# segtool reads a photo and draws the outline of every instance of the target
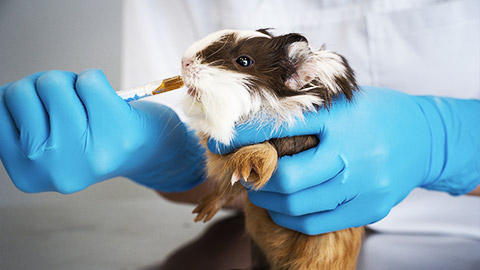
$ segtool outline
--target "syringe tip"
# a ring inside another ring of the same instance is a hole
[[[153,95],[159,94],[165,92],[177,89],[182,87],[184,84],[182,79],[181,76],[174,76],[176,77],[168,78],[162,81],[162,84],[153,91],[152,92]]]

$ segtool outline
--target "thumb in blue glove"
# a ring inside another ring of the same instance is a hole
[[[279,159],[278,168],[268,183],[259,191],[249,191],[249,199],[255,204],[268,210],[273,220],[279,225],[308,234],[317,234],[370,224],[384,218],[393,207],[404,199],[414,188],[421,187],[428,189],[448,192],[454,195],[464,194],[472,190],[480,184],[480,112],[480,101],[432,97],[416,97],[391,90],[372,87],[364,87],[351,104],[342,99],[337,100],[330,109],[307,114],[303,122],[277,130],[270,126],[256,127],[249,125],[238,127],[237,138],[231,146],[217,148],[214,141],[209,141],[209,148],[212,152],[227,153],[241,146],[261,142],[271,138],[301,135],[317,135],[321,141],[317,147],[292,156],[286,156]]]
[[[202,157],[203,153],[194,135],[188,132],[183,124],[172,110],[164,106],[143,101],[139,101],[129,104],[119,97],[111,87],[103,73],[98,70],[88,70],[78,75],[72,72],[56,71],[36,73],[20,80],[0,87],[0,157],[14,184],[20,189],[27,192],[57,191],[63,193],[69,193],[81,190],[97,182],[117,176],[126,176],[145,186],[162,191],[181,191],[189,189],[202,181],[203,162]]]

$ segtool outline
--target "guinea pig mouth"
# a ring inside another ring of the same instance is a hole
[[[188,87],[187,94],[193,97],[197,102],[200,101],[199,92],[196,88],[192,87]]]

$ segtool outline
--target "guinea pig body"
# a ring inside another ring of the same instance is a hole
[[[206,151],[207,163],[207,179],[215,183],[215,190],[204,198],[193,211],[198,214],[194,221],[209,221],[223,205],[246,191],[238,181],[242,179],[251,183],[254,189],[260,188],[267,183],[276,168],[278,158],[287,155],[292,155],[316,146],[319,142],[318,137],[309,135],[274,139],[258,144],[243,147],[230,154],[220,155],[209,152],[206,145],[209,137],[228,145],[234,136],[234,126],[240,123],[263,122],[279,126],[301,120],[304,112],[328,107],[336,96],[343,95],[350,101],[357,87],[353,72],[344,58],[336,53],[324,50],[312,51],[309,47],[306,38],[298,34],[289,34],[276,37],[264,30],[252,31],[224,30],[211,34],[189,46],[182,59],[182,74],[188,93],[184,102],[186,114],[191,118],[190,126],[196,130]],[[245,207],[246,229],[263,255],[251,258],[264,258],[267,264],[255,265],[253,269],[291,270],[298,269],[355,269],[364,228],[353,228],[317,236],[311,236],[286,229],[275,224],[270,218],[267,211],[248,202]]]

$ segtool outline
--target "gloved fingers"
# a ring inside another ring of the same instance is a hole
[[[44,144],[48,138],[50,126],[49,123],[49,117],[36,91],[35,86],[36,80],[40,77],[42,73],[36,73],[11,84],[5,91],[4,95],[6,106],[14,122],[19,135],[19,146],[25,156],[33,160],[38,154],[42,152]]]
[[[19,136],[19,132],[13,119],[7,107],[5,99],[5,92],[8,87],[14,83],[10,83],[0,87],[0,159],[4,160],[4,157],[10,157],[15,150],[18,143]],[[3,161],[5,164],[6,160]]]
[[[345,193],[345,189],[343,181],[344,177],[342,173],[325,183],[315,186],[290,194],[283,194],[274,192],[249,190],[248,195],[251,202],[256,205],[265,209],[286,215],[293,216],[299,216],[326,211],[335,209],[344,202],[349,200],[350,195]]]
[[[111,118],[112,114],[116,114],[123,115],[123,110],[129,108],[128,104],[116,94],[102,71],[93,69],[84,71],[78,75],[75,86],[77,93],[85,107],[89,121],[93,119],[103,119],[106,121]]]
[[[387,204],[379,204],[373,199],[375,205],[372,205],[372,199],[367,196],[362,198],[355,198],[343,204],[332,210],[299,216],[292,216],[272,211],[269,211],[270,216],[275,223],[281,226],[310,235],[316,235],[353,227],[358,227],[370,224],[382,219],[388,214],[392,207]]]
[[[51,125],[51,137],[58,131],[66,129],[70,131],[84,131],[87,125],[86,113],[83,105],[74,89],[76,78],[76,74],[72,72],[58,71],[49,71],[40,76],[36,83],[37,92],[49,116],[49,121]]]
[[[292,156],[284,156],[278,160],[277,168],[271,179],[267,183],[261,190],[285,194],[291,194],[323,183],[328,181],[341,173],[345,167],[345,163],[341,157],[330,146],[327,139],[325,142],[320,142],[319,146],[299,153]]]
[[[129,129],[129,132],[138,132],[141,134],[136,134],[137,142],[140,143],[146,139],[149,143],[149,144],[154,143],[162,148],[162,159],[167,160],[176,155],[178,151],[182,150],[189,140],[186,127],[175,112],[175,111],[167,106],[149,101],[143,100],[132,102],[131,107],[135,109],[135,113],[130,113],[128,118],[131,125],[135,125],[135,128]],[[193,136],[196,140],[196,136]]]
[[[5,93],[8,88],[14,84],[13,82],[0,87],[0,158],[4,166],[8,172],[15,186],[19,189],[25,192],[37,192],[37,190],[44,191],[41,187],[41,182],[37,181],[31,182],[32,177],[28,177],[30,170],[25,170],[24,166],[19,166],[19,164],[24,164],[25,160],[25,154],[21,153],[21,149],[19,147],[19,140],[20,136],[14,120],[11,115],[7,107],[5,96]],[[39,177],[38,174],[34,177]]]
[[[325,215],[325,213],[318,213],[301,216],[291,216],[283,214],[277,212],[269,211],[270,216],[275,223],[280,226],[296,231],[309,235],[316,235],[344,229],[349,227],[351,222],[347,219],[341,219],[339,222],[338,218],[330,219],[328,217],[332,215]],[[339,211],[339,209],[335,209],[330,212]],[[334,219],[336,223],[333,221]]]
[[[263,142],[272,138],[276,138],[289,137],[303,135],[318,135],[324,129],[324,120],[327,119],[330,112],[324,109],[321,109],[317,112],[311,112],[305,113],[303,120],[299,118],[296,122],[289,124],[285,124],[279,127],[274,124],[256,123],[256,121],[252,121],[247,124],[243,124],[236,127],[236,135],[234,141],[227,145],[225,145],[212,139],[209,140],[207,144],[210,151],[216,154],[227,154],[241,147]]]

